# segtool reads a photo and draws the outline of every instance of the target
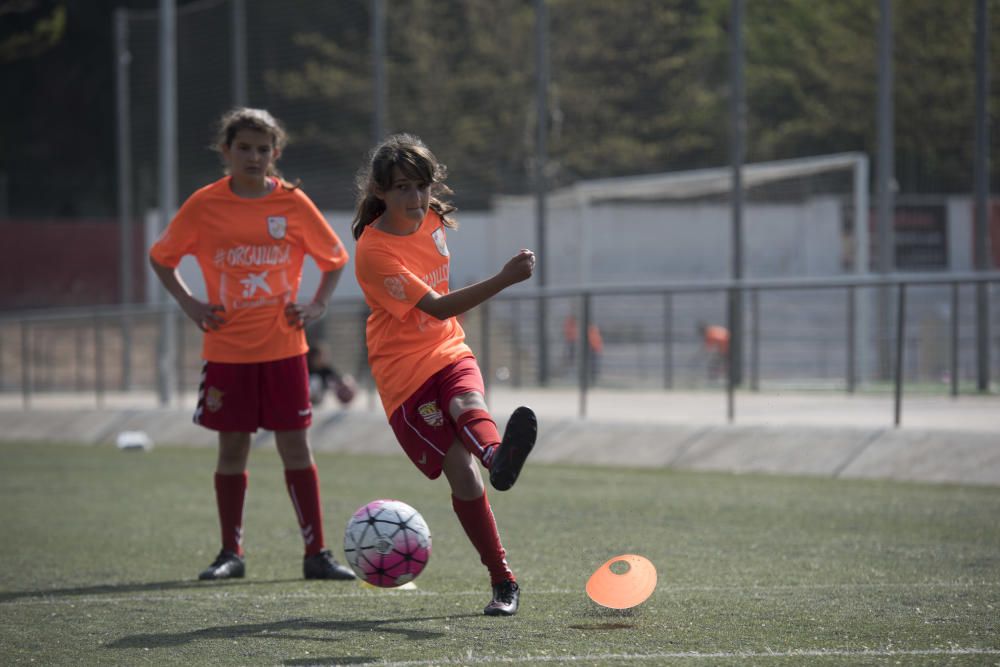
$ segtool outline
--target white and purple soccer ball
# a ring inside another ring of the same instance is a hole
[[[400,586],[415,579],[422,571],[428,562],[431,551],[431,533],[425,521],[418,511],[404,502],[388,499],[378,499],[360,507],[347,523],[344,536],[344,550],[347,562],[360,578],[375,586],[389,588]]]

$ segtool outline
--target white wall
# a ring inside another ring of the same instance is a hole
[[[550,285],[570,285],[586,282],[606,283],[690,279],[726,279],[730,274],[731,213],[727,204],[603,204],[586,209],[570,206],[552,206],[548,212],[547,257]],[[747,204],[744,213],[745,267],[747,277],[831,276],[842,273],[841,210],[834,198],[816,198],[804,204]],[[508,197],[498,202],[493,225],[501,236],[492,246],[492,264],[497,266],[501,255],[521,247],[516,241],[524,239],[531,248],[535,245],[533,203]]]
[[[568,286],[591,282],[605,283],[728,278],[730,271],[731,212],[728,204],[674,203],[670,204],[604,204],[584,209],[573,205],[549,205],[545,258],[549,286]],[[801,204],[747,204],[744,209],[745,277],[818,277],[844,274],[841,207],[835,198],[818,197]],[[461,211],[455,215],[460,227],[447,235],[452,257],[451,282],[453,289],[491,276],[522,247],[537,250],[535,204],[531,197],[501,197],[492,211]],[[947,199],[949,270],[972,270],[972,224],[971,201],[967,196]],[[334,298],[361,297],[354,275],[354,242],[349,229],[353,211],[327,211],[323,213],[352,255]],[[180,266],[181,276],[198,296],[204,296],[204,284],[195,261],[188,256]],[[308,298],[318,285],[319,271],[307,257],[299,298]],[[147,247],[155,239],[156,213],[147,214]],[[149,270],[149,285],[155,285],[155,278]]]

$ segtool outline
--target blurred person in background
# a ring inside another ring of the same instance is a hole
[[[325,343],[311,341],[307,355],[307,363],[310,385],[310,399],[313,406],[320,406],[325,398],[327,392],[331,392],[341,404],[346,406],[352,402],[356,394],[356,382],[350,374],[340,372],[335,368],[330,360],[330,353]]]
[[[604,348],[604,340],[598,325],[594,323],[590,323],[587,328],[587,347],[590,382],[596,382],[600,371],[600,363]],[[579,337],[579,324],[573,313],[568,313],[563,322],[563,334],[565,345],[565,357],[566,371],[571,373],[576,357],[576,350]]]
[[[568,371],[573,366],[576,356],[576,348],[579,336],[579,326],[574,314],[568,313],[563,322],[563,335],[565,346],[565,365]]]
[[[728,329],[720,325],[710,325],[704,322],[698,322],[697,330],[702,342],[702,348],[707,357],[708,379],[717,380],[725,378],[728,367],[730,335]]]
[[[225,165],[225,176],[190,195],[149,253],[153,270],[186,315],[204,332],[202,349],[204,365],[194,422],[218,433],[218,456],[214,479],[222,547],[215,561],[198,576],[204,580],[244,577],[243,516],[248,480],[247,464],[253,434],[259,427],[273,431],[287,486],[304,543],[303,575],[308,579],[355,579],[353,571],[337,562],[325,546],[318,473],[306,433],[312,419],[304,326],[321,319],[349,256],[339,238],[300,187],[285,180],[275,166],[286,144],[286,133],[278,121],[264,109],[237,108],[223,115],[215,145]],[[207,301],[195,298],[176,270],[183,256],[194,255],[206,281]],[[308,303],[296,302],[305,254],[311,256],[323,274],[315,293]]]
[[[357,177],[358,203],[351,231],[357,242],[355,271],[370,311],[366,332],[370,367],[392,430],[408,457],[428,479],[437,479],[443,471],[451,490],[452,508],[489,573],[493,597],[483,611],[488,616],[509,616],[518,612],[520,587],[507,561],[479,468],[479,462],[488,470],[492,487],[503,492],[514,484],[535,442],[538,422],[529,407],[518,407],[509,418],[502,440],[485,401],[483,377],[457,318],[505,289],[532,276],[536,256],[529,250],[521,250],[489,279],[449,291],[450,256],[445,231],[457,225],[448,215],[456,209],[440,198],[452,193],[444,182],[448,171],[417,136],[397,133],[375,148]]]
[[[604,341],[600,330],[597,324],[591,322],[587,329],[588,355],[590,376],[591,382],[596,382],[600,371],[600,366],[601,360],[604,350]]]

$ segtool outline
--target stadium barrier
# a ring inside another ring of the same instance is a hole
[[[934,352],[947,359],[947,380],[951,396],[959,396],[961,371],[959,361],[963,349],[960,343],[960,288],[975,289],[975,308],[967,308],[966,327],[973,330],[976,388],[988,393],[998,365],[997,340],[991,336],[992,284],[1000,282],[1000,271],[939,274],[900,274],[801,279],[758,279],[537,288],[515,287],[465,315],[462,321],[489,385],[496,382],[545,386],[567,381],[552,371],[549,350],[561,327],[553,315],[564,312],[577,312],[578,341],[586,341],[598,299],[621,306],[623,301],[639,299],[643,310],[652,312],[658,303],[659,337],[631,338],[620,335],[607,346],[621,354],[633,354],[643,375],[659,361],[664,392],[679,387],[675,348],[697,349],[701,343],[695,336],[677,337],[675,302],[684,297],[723,299],[725,325],[732,333],[731,362],[715,386],[727,392],[727,419],[734,422],[736,389],[760,390],[762,348],[769,336],[761,331],[761,299],[765,296],[783,303],[790,293],[815,290],[842,293],[843,300],[816,299],[831,321],[843,323],[838,337],[842,350],[841,386],[850,393],[881,378],[868,361],[873,353],[888,354],[888,374],[882,378],[894,395],[894,425],[900,425],[907,354],[908,294],[923,285],[950,289],[948,336],[934,344],[948,347]],[[93,394],[95,406],[104,408],[109,391],[131,393],[154,388],[162,407],[181,400],[200,372],[201,361],[196,351],[199,331],[173,303],[165,305],[102,306],[0,314],[0,394],[20,394],[23,409],[31,409],[34,399],[55,392]],[[306,331],[310,338],[327,341],[335,366],[356,374],[374,407],[375,400],[363,344],[367,307],[361,299],[333,300],[326,318]],[[564,369],[579,392],[579,417],[587,417],[588,392],[597,382],[592,354],[581,353]],[[883,310],[891,327],[880,334],[874,321]],[[631,388],[643,381],[629,369],[623,383]],[[656,356],[641,351],[651,341],[660,348]],[[734,313],[747,313],[742,326],[735,326]],[[750,308],[735,308],[742,301]]]

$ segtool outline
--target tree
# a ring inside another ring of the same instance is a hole
[[[729,0],[549,0],[551,58],[549,172],[554,187],[578,180],[724,165],[729,162]],[[450,168],[457,201],[464,209],[488,205],[492,194],[531,192],[535,133],[534,1],[530,0],[411,0],[387,3],[388,130],[419,133]],[[19,215],[114,215],[116,208],[111,12],[123,2],[131,9],[156,9],[157,0],[10,0],[0,5],[0,67],[5,95],[0,110],[0,179],[6,174],[10,212]],[[746,3],[747,160],[758,161],[855,150],[875,154],[876,43],[879,4],[873,0],[771,0]],[[302,0],[289,4],[247,0],[251,104],[270,108],[287,123],[293,142],[283,162],[292,177],[300,176],[322,207],[344,207],[352,203],[351,180],[372,141],[373,113],[370,0]],[[897,175],[903,192],[970,192],[972,178],[974,75],[974,12],[972,2],[895,1],[895,114]],[[196,30],[179,33],[182,95],[185,99],[182,192],[218,172],[218,162],[204,150],[214,121],[230,98],[219,73],[229,37],[199,23],[199,12],[227,15],[226,4],[178,2]],[[151,72],[133,114],[134,131],[148,141],[143,173],[155,175],[156,94]],[[991,0],[991,116],[1000,114],[1000,0]],[[147,20],[144,44],[147,66],[155,54],[155,36]],[[991,164],[1000,165],[1000,132],[992,133]],[[992,169],[992,188],[1000,191],[1000,169]]]
[[[66,8],[64,4],[50,0],[22,0],[18,3],[8,0],[0,5],[0,27],[0,65],[41,55],[55,46],[63,39],[66,27]]]

